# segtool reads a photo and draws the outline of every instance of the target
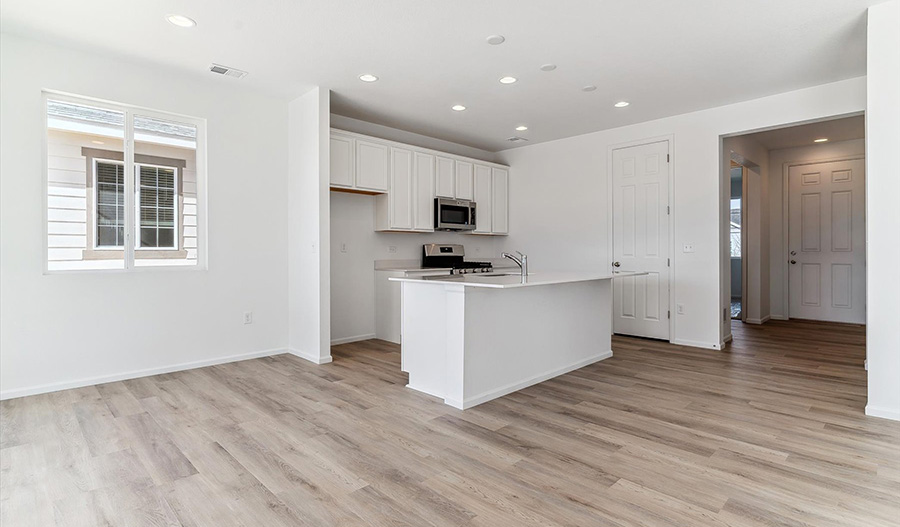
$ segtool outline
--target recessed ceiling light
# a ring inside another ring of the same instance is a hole
[[[374,82],[378,80],[378,77],[374,75],[370,74],[363,74],[359,76],[359,79],[364,82]]]
[[[486,42],[491,45],[498,45],[504,43],[506,38],[501,35],[489,35],[491,36],[487,37]]]
[[[547,72],[555,70],[558,67],[554,64],[547,63],[549,64],[545,64],[540,67],[541,70]]]
[[[626,107],[630,105],[630,103],[626,101],[620,101],[616,103],[613,105],[617,108],[622,108]]]
[[[815,143],[823,143],[828,141],[828,138],[819,138],[814,140]]]
[[[517,78],[510,76],[505,76],[501,78],[500,77],[499,82],[503,84],[511,84],[517,82]]]
[[[90,141],[94,144],[96,144],[100,145],[105,144],[103,141],[95,140]]]
[[[466,110],[466,106],[458,104],[451,107],[452,110],[459,112]]]
[[[587,85],[582,88],[582,91],[589,92],[595,91],[597,88],[596,86],[592,85]]]
[[[196,26],[196,22],[192,19],[188,17],[181,15],[175,14],[171,14],[166,16],[166,20],[172,24],[179,27],[188,28]]]
[[[522,125],[515,128],[516,131],[524,131],[528,130],[528,127],[526,126]]]

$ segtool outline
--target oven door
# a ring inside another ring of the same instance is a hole
[[[475,203],[467,200],[457,200],[441,198],[436,198],[435,203],[435,230],[471,230],[475,229]]]

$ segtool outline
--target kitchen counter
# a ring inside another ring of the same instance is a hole
[[[390,278],[391,281],[404,282],[419,282],[423,283],[499,289],[506,289],[591,281],[642,275],[647,273],[627,272],[616,273],[586,272],[541,272],[531,273],[523,279],[517,269],[511,269],[488,273],[476,273],[460,275],[421,277],[396,277]]]
[[[452,276],[412,277],[390,278],[401,286],[402,307],[401,342],[401,369],[409,373],[408,387],[443,399],[446,404],[461,409],[469,408],[607,358],[611,357],[612,283],[614,279],[643,273],[612,274],[596,272],[570,273],[536,271],[523,281],[518,273],[469,274]]]

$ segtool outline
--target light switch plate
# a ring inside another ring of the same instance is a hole
[[[683,253],[693,253],[695,252],[694,245],[692,244],[684,244],[683,247]]]

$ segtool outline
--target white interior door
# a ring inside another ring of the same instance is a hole
[[[865,163],[863,159],[851,160],[794,166],[789,169],[789,317],[796,318],[865,324]]]
[[[633,271],[648,272],[645,276],[619,278],[613,281],[614,314],[613,327],[615,333],[669,340],[669,211],[668,207],[669,181],[668,140],[654,143],[613,150],[613,263],[615,271]]]

